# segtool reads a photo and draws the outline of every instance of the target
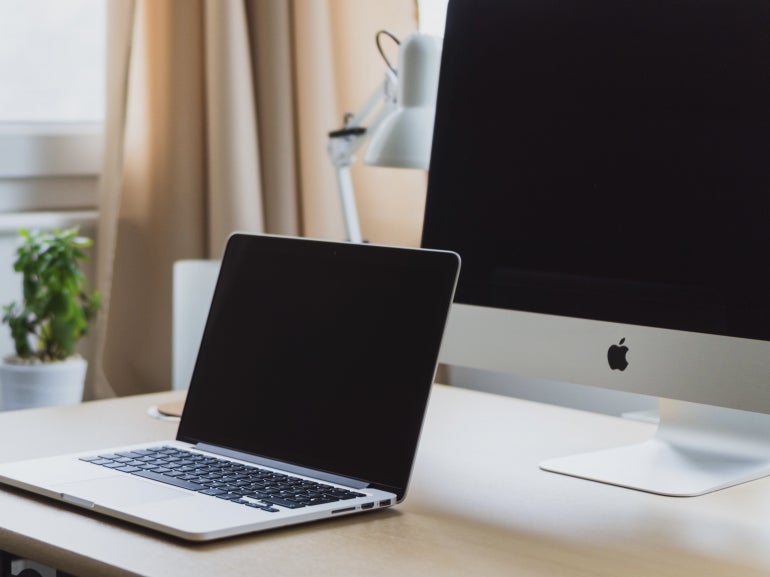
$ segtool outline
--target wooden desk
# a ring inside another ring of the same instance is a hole
[[[653,431],[647,424],[437,385],[433,393],[407,501],[393,509],[195,546],[8,489],[0,489],[0,548],[59,568],[74,575],[185,575],[442,576],[673,576],[753,576],[770,574],[770,478],[702,497],[683,499],[660,497],[543,472],[536,465],[544,458],[644,439]],[[0,461],[173,437],[176,424],[147,418],[147,406],[180,397],[178,392],[89,403],[74,407],[0,414]]]

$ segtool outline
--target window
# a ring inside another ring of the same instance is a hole
[[[0,0],[0,212],[16,212],[34,209],[59,209],[93,207],[96,203],[96,177],[101,169],[102,127],[104,116],[104,64],[106,41],[106,0]]]

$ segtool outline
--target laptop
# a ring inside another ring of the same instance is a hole
[[[12,463],[0,464],[0,482],[188,540],[203,541],[393,506],[404,499],[438,358],[439,349],[459,269],[459,257],[451,252],[235,233],[228,239],[176,439]]]

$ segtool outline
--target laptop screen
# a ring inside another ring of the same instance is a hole
[[[438,356],[440,342],[452,297],[459,264],[457,255],[446,252],[277,237],[234,234],[228,242],[177,437],[186,442],[202,442],[382,485],[402,496],[408,480]]]

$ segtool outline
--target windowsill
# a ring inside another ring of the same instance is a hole
[[[94,210],[79,210],[77,211],[40,211],[0,214],[0,233],[16,233],[20,228],[37,229],[64,228],[79,226],[95,225],[98,219],[98,212]]]
[[[97,207],[98,177],[102,168],[103,142],[103,127],[101,123],[0,123],[0,213],[24,213],[28,211],[81,210]]]
[[[101,123],[0,123],[0,179],[35,178],[57,176],[85,176],[98,174],[101,170],[103,142],[103,127]]]
[[[94,134],[98,135],[102,133],[102,122],[10,122],[0,121],[0,138],[10,135],[32,135],[37,136],[50,135],[66,135],[79,134],[83,135]]]

